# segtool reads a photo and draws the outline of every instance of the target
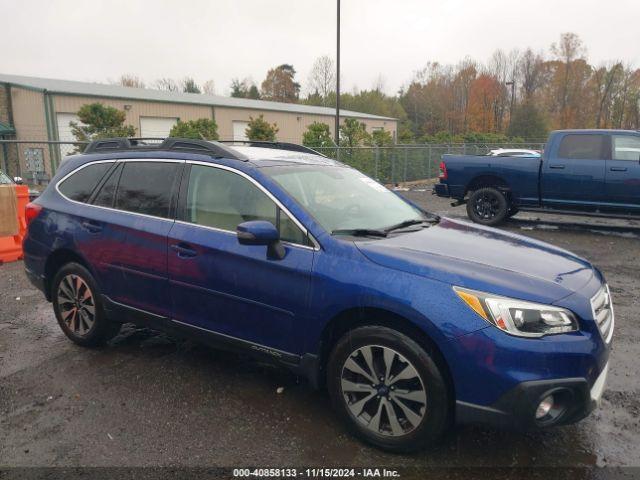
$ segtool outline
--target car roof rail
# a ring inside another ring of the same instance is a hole
[[[171,151],[184,152],[207,155],[217,158],[229,158],[244,161],[249,161],[246,157],[238,152],[218,142],[214,141],[172,137],[162,138],[149,137],[145,138],[116,137],[103,139],[95,140],[88,144],[83,153],[85,154],[100,153],[106,153],[124,151]]]
[[[235,144],[256,147],[276,149],[285,150],[318,155],[326,157],[324,154],[306,146],[288,142],[248,140],[222,140],[218,143],[229,144]]]

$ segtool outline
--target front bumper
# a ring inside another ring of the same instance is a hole
[[[570,424],[578,421],[584,418],[598,406],[602,397],[606,383],[609,366],[607,362],[591,387],[585,378],[571,378],[522,382],[499,398],[497,402],[489,406],[478,405],[461,401],[456,401],[456,422],[462,424],[481,424],[510,429],[528,429]],[[536,410],[540,402],[549,395],[553,395],[560,411],[554,418],[536,420],[535,416]]]

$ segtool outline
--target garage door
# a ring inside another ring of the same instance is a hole
[[[179,118],[155,117],[140,117],[140,137],[156,137],[163,138],[168,137],[172,128],[177,122]]]
[[[75,138],[71,132],[71,128],[69,125],[70,122],[74,122],[79,123],[77,115],[70,113],[57,113],[57,119],[58,137],[60,141],[75,141]]]
[[[68,142],[76,141],[76,139],[72,133],[69,123],[72,122],[76,122],[80,126],[84,126],[79,120],[76,114],[68,113],[56,113],[56,119],[59,141]],[[60,159],[68,155],[75,153],[76,149],[75,145],[65,144],[58,145]]]
[[[244,121],[233,121],[233,140],[241,141],[248,140],[245,132],[248,126],[248,122]]]

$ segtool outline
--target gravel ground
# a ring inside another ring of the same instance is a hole
[[[59,331],[51,307],[25,278],[21,262],[0,266],[0,467],[29,466],[325,466],[468,467],[545,467],[640,466],[640,380],[637,373],[640,354],[640,330],[637,317],[640,289],[640,222],[520,214],[504,227],[569,249],[587,258],[603,270],[611,286],[617,314],[608,386],[601,408],[579,424],[541,432],[521,434],[474,427],[455,428],[436,449],[408,456],[387,454],[352,439],[332,414],[326,393],[311,390],[308,385],[288,372],[233,354],[218,351],[129,325],[107,347],[92,351],[74,345]],[[404,194],[437,213],[464,218],[464,207],[451,208],[448,202],[419,189]]]

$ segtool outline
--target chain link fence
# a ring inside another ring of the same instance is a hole
[[[435,178],[439,173],[439,165],[443,154],[472,155],[487,155],[491,150],[500,149],[527,149],[543,151],[544,143],[512,143],[486,144],[466,143],[464,144],[423,144],[397,145],[385,147],[345,147],[315,148],[321,153],[327,156],[338,160],[357,169],[383,183],[390,184],[413,182]]]
[[[385,184],[392,184],[428,180],[438,176],[438,167],[443,154],[476,155],[484,155],[495,149],[524,149],[543,150],[544,143],[511,143],[489,144],[465,143],[467,144],[424,144],[396,145],[384,147],[344,147],[316,148],[319,152],[353,167]],[[85,145],[77,142],[56,142],[4,140],[0,139],[0,169],[12,177],[22,177],[26,183],[34,185],[45,185],[51,177],[64,157],[82,151]]]

